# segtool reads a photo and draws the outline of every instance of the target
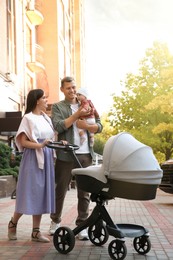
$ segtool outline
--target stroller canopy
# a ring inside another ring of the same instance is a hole
[[[151,148],[140,142],[134,138],[130,133],[123,132],[115,136],[110,137],[106,143],[104,148],[103,155],[103,165],[92,166],[85,168],[81,168],[73,169],[72,172],[75,176],[79,188],[85,191],[97,194],[97,192],[109,199],[115,197],[125,198],[129,199],[140,200],[147,200],[155,198],[158,185],[161,183],[162,171],[153,153]]]
[[[123,132],[115,136],[112,136],[107,142],[104,148],[103,156],[104,174],[110,179],[114,179],[129,182],[145,184],[160,184],[162,176],[162,171],[153,153],[151,148],[142,143],[137,140],[130,134],[126,132]]]

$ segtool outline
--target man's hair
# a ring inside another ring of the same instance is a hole
[[[61,86],[62,88],[65,82],[70,82],[74,81],[74,78],[70,76],[68,76],[64,77],[61,81]]]

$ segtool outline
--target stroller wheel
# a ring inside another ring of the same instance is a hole
[[[66,227],[59,227],[54,234],[53,238],[53,242],[56,249],[56,250],[62,254],[66,254],[70,252],[74,247],[75,243],[75,236],[73,232],[70,228]]]
[[[144,236],[134,238],[133,244],[134,248],[138,253],[143,255],[149,252],[151,248],[151,244],[150,240],[148,236],[142,235]]]
[[[100,223],[97,223],[93,225],[88,228],[88,232],[89,238],[92,243],[97,246],[100,246],[106,243],[109,237],[109,234],[105,225],[104,224],[99,222]]]
[[[126,257],[127,253],[127,249],[124,241],[122,241],[117,239],[112,241],[111,241],[108,247],[108,251],[111,258],[111,259],[118,260],[122,260]]]

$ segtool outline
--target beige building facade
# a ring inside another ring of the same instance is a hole
[[[26,97],[29,90],[36,88],[43,88],[48,95],[49,108],[51,109],[51,104],[58,101],[62,98],[60,91],[60,80],[65,76],[74,76],[78,86],[83,85],[85,80],[85,63],[84,40],[85,36],[84,31],[84,1],[80,0],[0,0],[0,25],[1,29],[0,44],[0,95],[1,99],[0,106],[0,118],[6,117],[6,112],[17,111],[23,112],[25,108]],[[0,127],[0,135],[1,133],[1,125]]]

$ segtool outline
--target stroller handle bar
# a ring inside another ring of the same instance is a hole
[[[79,148],[79,146],[74,144],[69,143],[65,144],[61,141],[57,142],[52,142],[50,141],[46,146],[53,149],[62,149],[66,151],[71,151],[78,150]]]
[[[65,151],[69,152],[69,153],[72,157],[77,163],[80,168],[82,168],[82,166],[80,162],[75,153],[76,152],[74,151],[79,149],[79,146],[74,144],[70,144],[70,143],[65,144],[61,141],[59,142],[49,142],[46,146],[53,149],[61,149]]]

